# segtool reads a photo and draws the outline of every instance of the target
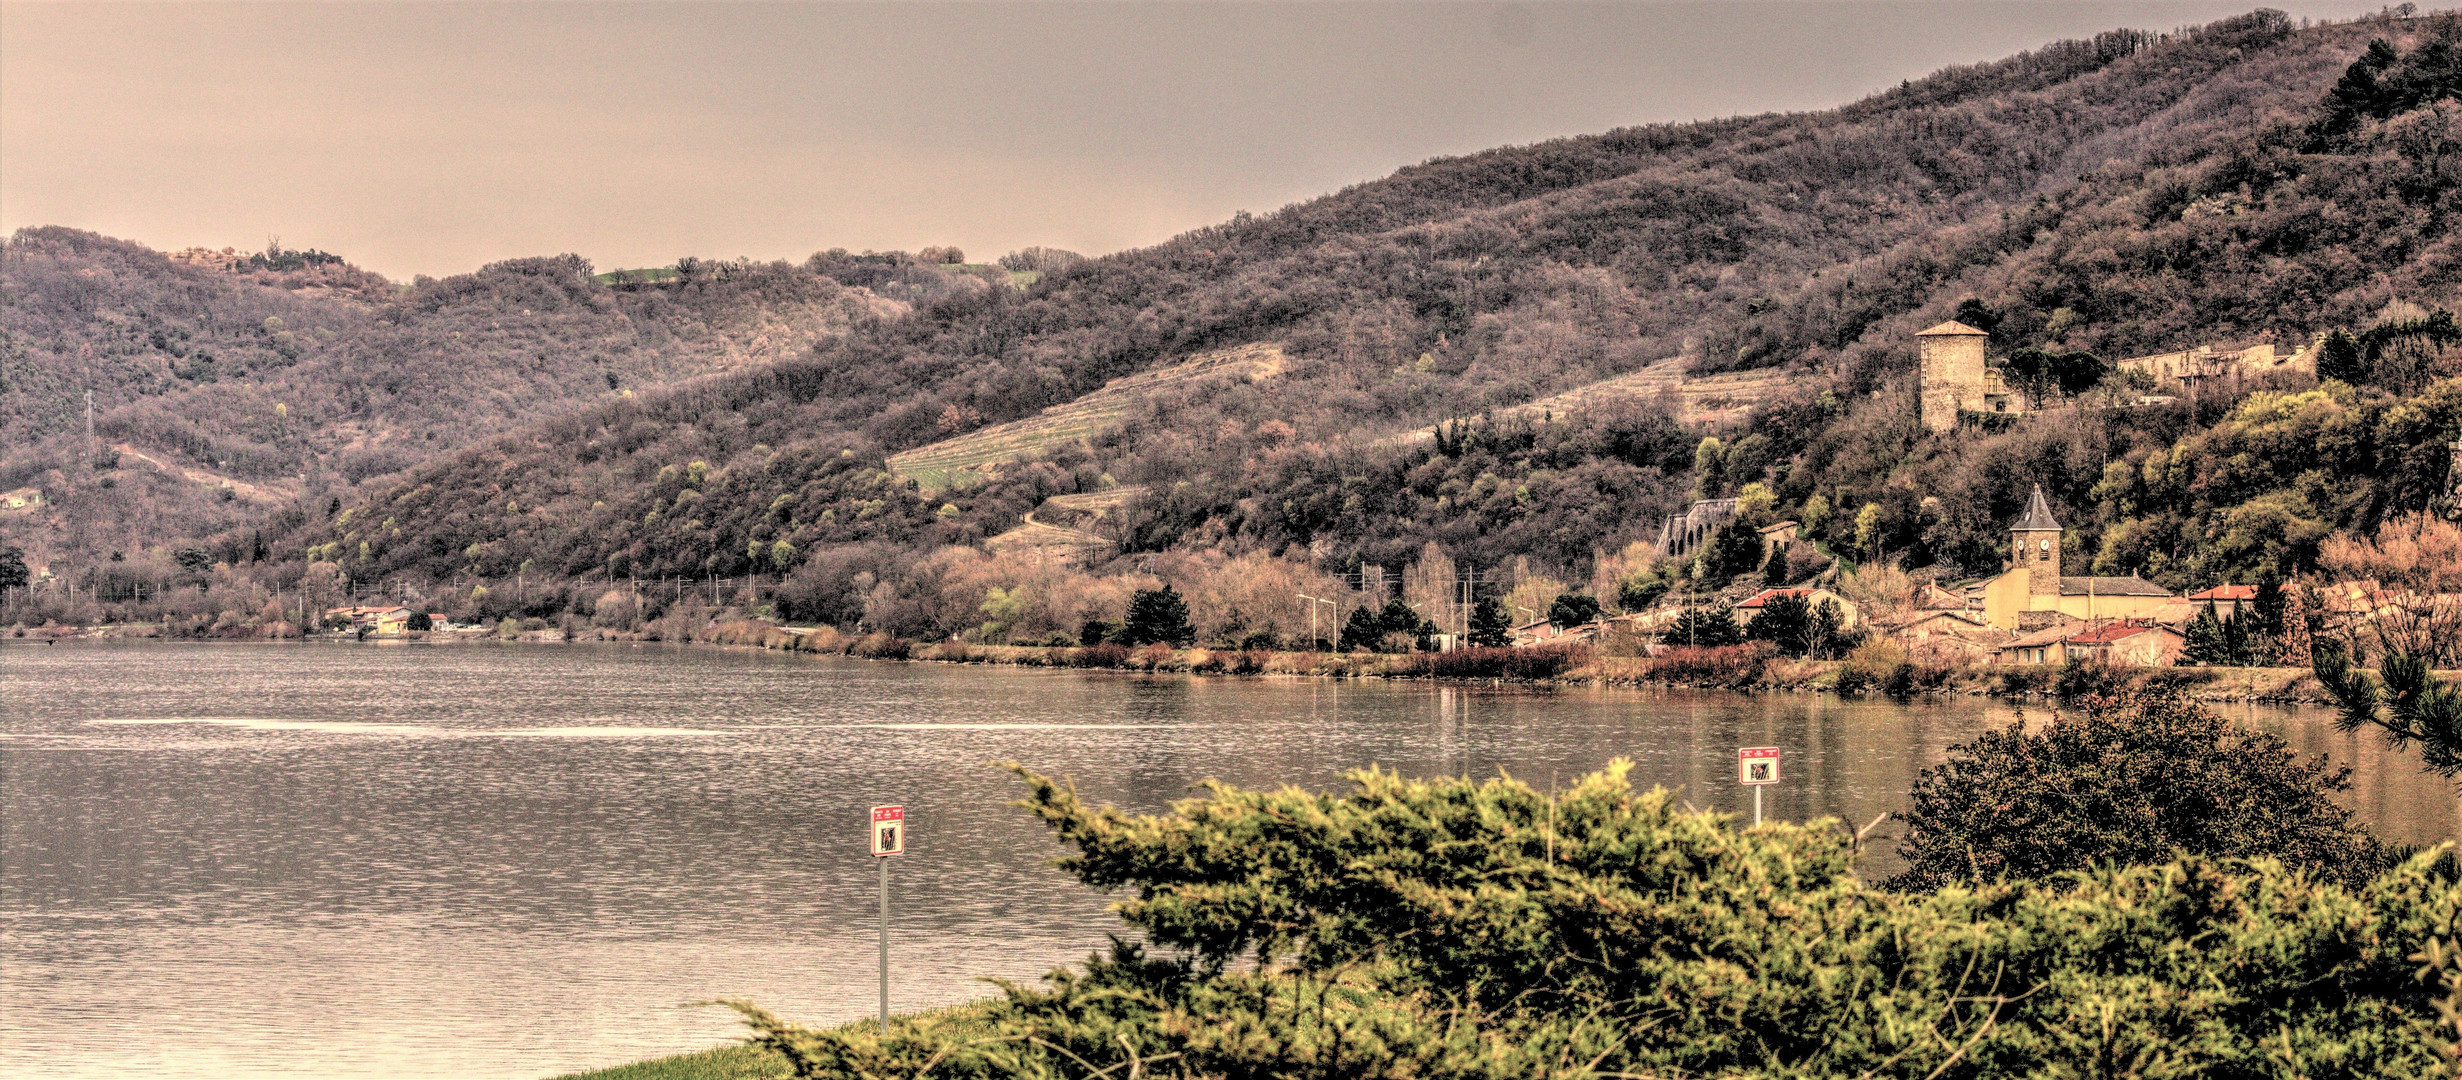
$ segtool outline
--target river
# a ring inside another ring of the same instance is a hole
[[[1783,746],[1785,781],[1767,792],[1771,817],[1864,820],[1902,805],[1910,782],[1948,746],[2015,717],[2009,705],[1965,698],[1904,704],[1818,695],[1465,688],[1402,683],[1138,675],[859,661],[734,650],[609,645],[75,644],[0,647],[0,1071],[10,1076],[536,1077],[710,1045],[740,1032],[728,1012],[692,1002],[740,995],[816,1025],[868,1016],[875,1003],[876,870],[865,849],[869,805],[905,804],[911,852],[892,865],[893,1003],[903,1010],[984,995],[983,976],[1029,977],[1087,955],[1115,926],[1101,897],[1048,866],[1060,849],[1010,801],[1022,791],[996,760],[1072,777],[1089,798],[1157,810],[1201,780],[1334,787],[1342,770],[1376,763],[1411,774],[1508,772],[1545,786],[1630,756],[1638,783],[1682,786],[1696,805],[1748,812],[1751,798],[1732,782],[1737,745]],[[2339,735],[2321,712],[2230,706],[2234,717],[2354,767],[2351,803],[2372,828],[2417,842],[2462,835],[2452,791],[2372,735]],[[1867,869],[1894,869],[1884,845]]]

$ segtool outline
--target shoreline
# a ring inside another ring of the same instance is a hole
[[[1881,672],[1856,670],[1852,660],[1796,660],[1745,647],[1681,650],[1659,657],[1606,656],[1589,646],[1534,646],[1435,653],[1347,653],[1127,646],[983,645],[953,641],[925,644],[883,634],[849,635],[828,627],[791,627],[758,620],[735,620],[707,625],[687,636],[602,629],[532,628],[510,636],[484,627],[362,637],[351,634],[167,634],[152,624],[10,628],[0,642],[91,640],[221,641],[427,644],[600,642],[741,648],[886,661],[981,664],[1154,674],[1408,680],[1454,685],[1589,686],[1643,689],[1726,690],[1745,693],[1836,693],[1842,696],[1983,696],[2022,701],[2056,699],[2065,669],[2046,665],[1974,665]],[[2307,669],[2282,667],[2109,668],[2082,690],[2165,677],[2185,684],[2199,701],[2332,707],[2333,701]]]

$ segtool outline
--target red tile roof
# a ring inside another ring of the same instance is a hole
[[[2214,587],[2207,590],[2189,595],[2186,599],[2194,601],[2254,601],[2258,591],[2255,586],[2226,584]]]

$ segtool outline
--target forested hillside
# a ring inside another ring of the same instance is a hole
[[[2124,30],[1931,76],[1833,111],[1647,127],[1429,162],[1318,200],[1196,231],[1149,249],[1052,266],[1024,289],[933,284],[972,280],[899,257],[825,253],[767,285],[777,305],[860,302],[882,316],[680,388],[603,402],[379,481],[365,499],[301,508],[270,549],[355,581],[775,575],[779,615],[935,634],[977,630],[983,591],[1092,589],[1093,579],[1264,557],[1320,574],[1446,561],[1600,587],[1647,569],[1629,548],[1688,498],[1749,494],[1758,512],[1798,519],[1833,554],[1964,573],[1997,565],[2000,526],[2040,482],[2100,573],[2142,572],[2179,586],[2313,568],[2322,538],[2424,508],[2441,488],[2455,425],[2451,325],[2429,315],[2455,303],[2456,25],[2450,18],[2381,17],[2309,28],[2260,12],[2169,35]],[[491,367],[605,395],[691,302],[676,295],[563,293],[553,260],[501,266],[365,309],[366,330],[336,327],[333,363],[390,372],[316,405],[339,415],[444,391],[410,357],[434,354],[456,296],[501,315],[519,278],[528,310],[567,311],[550,348],[529,337],[496,351]],[[1985,328],[2012,374],[2207,343],[2302,345],[2331,330],[2361,334],[2365,353],[2321,386],[2295,375],[2138,409],[2124,385],[2033,383],[2042,411],[1933,437],[1915,420],[1912,332],[1954,316]],[[1075,400],[1114,379],[1243,343],[1274,343],[1291,361],[1274,377],[1171,384],[1087,443],[1021,461],[974,488],[930,492],[889,472],[887,456]],[[1699,373],[1771,368],[1788,376],[1742,420],[1707,430],[1682,422],[1671,401],[1628,396],[1566,414],[1481,421],[1478,416],[1673,358]],[[976,551],[1049,496],[1102,490],[1123,495],[1101,527],[1120,559],[1065,584]],[[990,559],[973,600],[924,603],[958,561]],[[994,619],[1003,634],[1075,629]],[[1433,441],[1391,437],[1442,423]]]
[[[52,532],[19,540],[86,555],[162,541],[166,508],[228,523],[296,496],[336,491],[571,409],[719,371],[793,357],[862,323],[903,315],[908,305],[789,264],[702,263],[673,286],[627,290],[594,284],[590,265],[575,256],[505,261],[466,275],[399,286],[321,252],[269,251],[234,262],[175,259],[133,243],[62,228],[23,229],[0,248],[0,491],[35,482],[63,512]],[[96,446],[82,438],[90,392]]]

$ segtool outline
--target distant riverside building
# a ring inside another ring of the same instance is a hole
[[[2047,619],[2114,620],[2155,618],[2165,606],[2180,602],[2172,592],[2136,576],[2118,577],[2063,576],[2062,572],[2061,530],[2038,486],[2034,488],[2023,514],[2012,525],[2012,559],[2003,573],[1984,583],[1984,616],[1991,625],[2004,629],[2033,629]]]

